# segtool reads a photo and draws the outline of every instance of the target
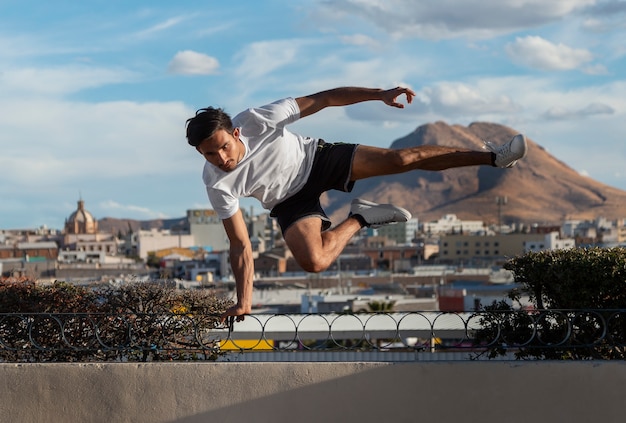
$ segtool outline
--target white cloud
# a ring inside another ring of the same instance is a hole
[[[626,2],[617,0],[610,0],[608,1],[599,1],[592,7],[588,9],[586,15],[590,16],[583,22],[583,28],[586,30],[600,33],[623,29],[626,28],[626,22],[623,17],[626,13]]]
[[[323,20],[337,19],[349,21],[357,17],[371,23],[397,37],[416,37],[430,39],[441,39],[465,36],[472,38],[486,38],[524,28],[537,27],[560,19],[583,7],[595,4],[595,0],[550,1],[540,0],[485,0],[478,2],[469,2],[465,0],[416,1],[406,0],[336,0],[324,4],[326,8]]]
[[[504,114],[514,112],[520,110],[520,106],[513,101],[510,97],[505,94],[490,94],[480,91],[477,87],[462,83],[444,82],[435,85],[431,87],[427,87],[420,91],[419,99],[423,104],[434,112],[450,116],[464,116],[471,115],[476,117],[484,114],[493,113],[500,113]]]
[[[592,32],[601,33],[605,33],[613,31],[620,31],[626,28],[626,22],[622,16],[618,15],[617,16],[604,18],[605,19],[590,18],[584,21],[582,24],[583,29]]]
[[[529,36],[525,37],[519,37],[513,42],[506,45],[506,52],[511,60],[519,64],[533,68],[543,70],[559,70],[557,71],[576,69],[593,60],[593,55],[588,50],[572,48],[561,43],[557,44],[552,43],[538,36]]]
[[[375,49],[380,47],[381,43],[377,40],[369,36],[362,34],[354,34],[352,35],[348,35],[340,37],[341,41],[345,44],[359,46],[363,46]]]
[[[27,67],[17,68],[7,67],[0,72],[0,90],[4,96],[17,95],[21,97],[31,95],[40,96],[61,95],[78,92],[85,89],[98,87],[110,84],[130,82],[139,78],[136,74],[128,70],[117,68],[102,68],[79,65],[70,65],[55,67]]]
[[[189,50],[187,50],[178,52],[170,62],[168,66],[168,71],[173,74],[192,75],[212,75],[218,73],[220,65],[217,59],[208,55]]]
[[[147,38],[160,33],[178,25],[187,19],[182,16],[176,16],[178,17],[169,18],[150,27],[141,31],[137,32],[135,35],[136,38]]]
[[[606,104],[600,103],[592,103],[580,109],[570,109],[559,106],[555,106],[549,109],[544,115],[547,119],[560,120],[582,119],[590,116],[599,115],[611,115],[615,113],[615,109]]]
[[[274,41],[267,41],[255,42],[250,44],[236,55],[236,74],[241,77],[247,79],[255,79],[260,78],[266,75],[292,63],[296,60],[301,44],[306,42],[297,40],[278,40]]]
[[[165,174],[178,171],[181,162],[190,158],[184,143],[184,121],[191,113],[180,103],[142,103],[128,102],[78,103],[66,101],[18,100],[0,102],[0,125],[7,131],[0,133],[0,144],[5,146],[0,165],[4,170],[4,181],[15,186],[31,186],[36,190],[42,183],[71,184],[78,179],[95,177],[101,180],[114,180],[126,177],[133,178],[160,173]]]
[[[583,73],[590,75],[608,75],[609,73],[606,67],[606,66],[599,64],[595,64],[593,65],[587,66],[582,69]]]

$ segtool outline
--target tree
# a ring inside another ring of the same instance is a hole
[[[522,284],[522,288],[511,292],[508,297],[520,307],[522,295],[527,295],[534,307],[531,311],[520,310],[503,301],[494,303],[484,308],[482,318],[482,328],[476,332],[476,344],[487,345],[486,351],[491,358],[503,354],[512,347],[517,358],[570,359],[626,359],[626,248],[579,248],[577,249],[533,252],[511,259],[503,266],[514,273],[515,281]]]
[[[367,303],[370,312],[379,312],[384,313],[393,311],[395,305],[395,301],[391,300],[393,301],[371,301]]]

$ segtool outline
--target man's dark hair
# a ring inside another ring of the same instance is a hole
[[[187,126],[186,135],[188,142],[191,146],[197,147],[202,141],[212,136],[217,131],[222,129],[229,133],[233,133],[233,125],[230,117],[223,109],[219,108],[208,107],[208,108],[199,109],[194,117],[187,120],[186,125]]]

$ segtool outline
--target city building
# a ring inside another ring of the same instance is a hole
[[[522,234],[514,233],[512,234],[476,235],[446,234],[441,236],[439,244],[439,259],[445,261],[452,262],[476,260],[497,260],[509,257],[513,257],[524,253],[527,244],[546,242],[544,234]]]
[[[140,259],[147,260],[150,253],[154,253],[158,251],[173,248],[188,248],[197,246],[195,237],[191,234],[179,233],[173,233],[169,230],[158,230],[154,228],[150,230],[141,230],[136,233],[137,247],[137,254]]]
[[[445,234],[452,233],[457,234],[461,233],[466,234],[473,234],[485,231],[484,222],[482,221],[465,221],[458,219],[455,214],[446,214],[440,220],[423,223],[422,232],[426,234]]]
[[[117,255],[118,245],[117,240],[113,234],[98,232],[98,226],[97,221],[91,213],[85,209],[84,201],[80,199],[77,205],[77,209],[65,221],[64,233],[62,245],[62,251],[85,252],[97,253],[102,252],[102,256],[98,254],[93,254],[92,258],[99,257],[103,257],[107,255]],[[63,255],[63,261],[67,261],[74,256],[70,255]],[[82,255],[78,255],[75,257],[82,257]]]
[[[544,235],[544,239],[541,241],[529,241],[525,242],[524,249],[523,253],[532,252],[537,252],[545,250],[551,250],[570,249],[575,247],[575,239],[571,238],[560,238],[559,233],[557,232],[553,232]]]
[[[385,237],[396,242],[398,244],[411,244],[417,235],[419,227],[418,219],[412,218],[405,222],[401,222],[390,225],[386,225],[376,229],[372,229],[368,228],[367,234],[371,236],[376,236]]]
[[[561,238],[558,232],[551,232],[546,234],[540,233],[518,234],[520,233],[485,235],[443,235],[440,240],[440,259],[453,262],[462,261],[499,260],[516,256],[532,251],[567,249],[575,247],[575,240],[571,238]]]
[[[196,246],[201,247],[206,251],[223,251],[229,249],[230,244],[222,222],[215,211],[211,209],[191,209],[187,211],[187,218],[189,233],[193,236]],[[278,232],[275,220],[271,218],[268,213],[257,215],[243,211],[254,252],[261,253],[273,247],[273,240]]]
[[[99,231],[97,219],[85,208],[85,204],[81,197],[77,204],[77,208],[65,221],[61,244],[55,266],[54,277],[68,281],[75,280],[98,279],[104,276],[114,276],[122,274],[130,274],[139,275],[148,272],[144,265],[119,253],[120,247],[124,243],[113,234]]]
[[[221,220],[215,211],[210,209],[191,209],[187,211],[187,217],[189,232],[193,239],[193,245],[201,247],[207,251],[220,251],[229,249],[229,242]]]

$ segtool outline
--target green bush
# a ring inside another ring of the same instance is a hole
[[[220,349],[208,337],[210,329],[220,326],[219,315],[230,305],[230,301],[218,298],[210,291],[177,290],[157,283],[132,283],[116,288],[108,286],[82,287],[63,282],[45,286],[27,280],[15,281],[0,281],[0,361],[22,362],[71,361],[139,361],[216,359]]]
[[[617,309],[626,307],[626,248],[577,248],[565,250],[545,251],[527,254],[515,258],[506,263],[504,267],[514,273],[516,282],[522,283],[524,287],[522,292],[529,295],[536,308],[567,309]],[[514,292],[511,299],[519,299],[519,292]]]
[[[626,359],[626,248],[578,248],[578,249],[532,252],[509,260],[503,268],[513,271],[516,282],[521,283],[521,289],[512,291],[509,296],[515,306],[502,301],[483,308],[482,327],[476,334],[476,344],[487,345],[486,353],[492,358],[504,354],[509,350],[514,350],[517,358],[553,359]],[[522,295],[528,295],[534,310],[520,311]]]

